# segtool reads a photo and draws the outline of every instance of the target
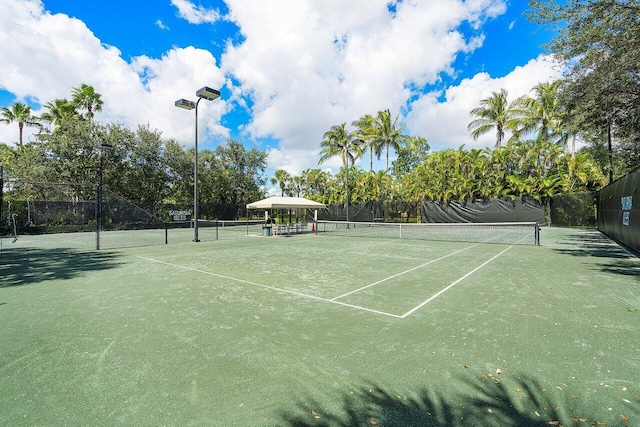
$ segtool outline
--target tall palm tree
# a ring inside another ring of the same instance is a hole
[[[284,196],[287,189],[288,185],[291,180],[291,176],[286,170],[282,169],[277,169],[274,175],[271,179],[271,183],[275,185],[276,183],[280,187],[281,191],[281,196]]]
[[[365,136],[365,140],[372,141],[369,143],[378,148],[377,155],[380,155],[382,147],[386,148],[386,170],[389,171],[389,152],[392,147],[396,152],[401,147],[405,145],[411,145],[413,141],[409,135],[402,133],[407,125],[398,126],[399,114],[393,120],[388,109],[383,111],[379,111],[376,116],[372,118],[369,130],[369,134]]]
[[[96,92],[92,86],[83,83],[80,87],[73,89],[71,102],[75,107],[87,110],[87,117],[90,121],[94,116],[94,111],[98,112],[102,111],[103,102],[100,94]]]
[[[362,146],[364,141],[357,138],[357,132],[349,132],[346,128],[346,123],[332,126],[323,136],[323,139],[320,144],[321,146],[321,157],[318,164],[321,164],[328,159],[337,155],[342,158],[345,171],[345,194],[347,214],[347,222],[348,220],[349,192],[349,177],[348,179],[349,166],[358,158],[362,155],[363,151]]]
[[[31,114],[31,108],[25,104],[17,102],[10,107],[3,107],[0,113],[0,122],[8,124],[15,122],[18,123],[19,133],[19,144],[20,148],[23,144],[23,132],[24,126],[33,127],[41,127],[40,123],[36,117]]]
[[[500,147],[504,139],[506,130],[511,130],[516,131],[520,122],[519,117],[522,114],[508,103],[508,93],[504,88],[499,92],[493,92],[491,96],[480,101],[481,106],[473,109],[470,113],[472,117],[477,117],[468,124],[468,129],[475,141],[482,135],[490,131],[495,128],[496,132],[496,148]]]
[[[564,117],[559,98],[559,88],[562,81],[559,80],[554,82],[546,82],[540,83],[533,88],[534,93],[534,97],[525,97],[519,98],[513,102],[514,107],[523,112],[521,119],[521,133],[536,133],[539,139],[549,140],[556,139],[558,144],[562,145],[566,145],[569,135],[565,130]]]
[[[45,103],[44,106],[47,111],[40,116],[41,119],[45,121],[53,124],[56,129],[64,129],[71,119],[78,115],[73,104],[65,99],[56,99],[56,100]]]
[[[382,150],[382,146],[377,138],[371,137],[374,133],[373,123],[374,121],[374,117],[368,114],[352,122],[352,125],[356,127],[356,134],[358,138],[365,142],[363,149],[368,149],[370,153],[370,171],[373,172],[373,162],[374,154],[379,160]]]
[[[340,156],[346,168],[362,155],[363,151],[362,147],[363,141],[359,139],[357,133],[347,131],[345,122],[341,124],[332,126],[323,136],[323,141],[321,141],[321,157],[318,164],[322,164],[331,157]]]

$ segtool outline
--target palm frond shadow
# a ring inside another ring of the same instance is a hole
[[[461,379],[461,383],[465,385],[466,393],[446,394],[423,388],[411,397],[389,391],[376,384],[366,384],[341,396],[338,403],[330,408],[322,406],[316,398],[297,402],[297,407],[293,412],[281,411],[282,425],[294,427],[314,427],[381,426],[398,427],[417,426],[430,427],[507,426],[540,427],[554,425],[569,426],[587,422],[603,425],[616,425],[599,421],[611,415],[595,413],[577,398],[553,400],[553,394],[547,393],[538,381],[532,378],[525,377],[509,382],[509,388],[502,382],[492,378]]]

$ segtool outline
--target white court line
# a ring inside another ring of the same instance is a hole
[[[344,294],[336,297],[329,301],[335,302],[337,300],[363,290],[377,285],[402,275],[423,267],[438,261],[442,260],[451,256],[467,250],[476,246],[479,244],[475,244],[473,245],[459,250],[449,254],[422,264],[388,277],[378,281],[354,290]]]
[[[376,310],[332,300],[298,292],[261,284],[245,280],[210,272],[205,271],[181,265],[171,263],[141,256],[137,256],[137,257],[148,261],[170,266],[221,278],[272,290],[279,292],[291,294],[301,297],[315,300],[344,306],[365,311],[383,315],[396,318],[401,318],[401,316],[394,314]]]
[[[471,275],[503,254],[514,246],[513,244],[507,248],[496,255],[460,278],[449,285],[432,296],[431,297],[412,309],[399,317],[403,319],[412,314],[453,287],[457,284],[465,279]]]

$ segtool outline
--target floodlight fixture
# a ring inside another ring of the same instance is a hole
[[[199,242],[198,229],[198,158],[198,106],[201,100],[204,99],[209,101],[214,100],[220,97],[220,91],[205,86],[196,91],[197,103],[186,99],[180,99],[175,102],[175,106],[181,108],[189,110],[195,109],[195,131],[194,164],[194,193],[193,200],[194,206],[193,213],[194,235],[193,242]]]
[[[196,91],[196,96],[210,101],[216,99],[220,97],[220,91],[210,88],[205,86],[200,89]]]
[[[196,103],[192,101],[185,99],[180,99],[176,101],[175,102],[175,106],[181,108],[188,110],[192,110],[196,107]]]

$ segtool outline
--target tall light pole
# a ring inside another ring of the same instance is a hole
[[[194,229],[194,242],[199,242],[198,231],[198,108],[199,102],[203,99],[210,101],[220,97],[220,93],[219,91],[205,86],[195,92],[198,98],[197,103],[186,99],[180,99],[175,102],[175,106],[184,109],[191,110],[195,108],[195,147],[194,170],[194,207],[193,211]]]

